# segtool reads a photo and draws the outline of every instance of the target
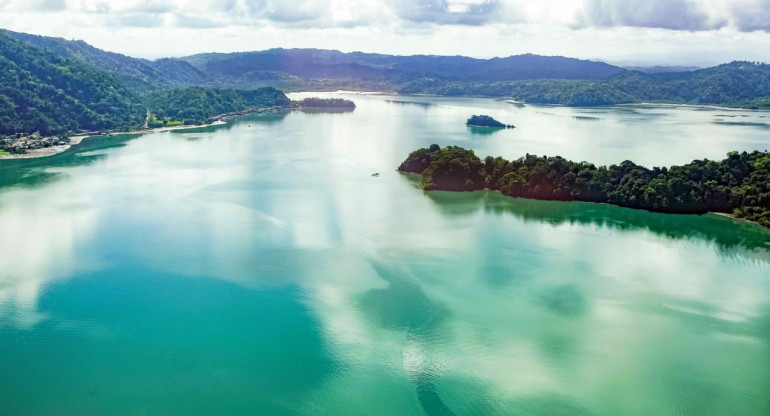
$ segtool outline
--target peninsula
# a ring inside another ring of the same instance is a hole
[[[455,146],[442,147],[435,145],[412,152],[397,170],[422,175],[422,185],[425,190],[470,191],[487,189],[499,191],[507,196],[546,200],[595,202],[665,213],[702,214],[709,212],[725,213],[770,227],[770,152],[730,152],[723,161],[697,160],[685,165],[650,169],[628,161],[615,165],[597,167],[589,162],[573,162],[558,156],[553,157],[529,155],[510,161],[500,157],[486,157],[483,161],[470,150]]]

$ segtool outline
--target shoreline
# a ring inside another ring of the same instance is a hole
[[[125,132],[109,131],[104,134],[80,134],[69,137],[70,143],[63,145],[30,150],[23,154],[14,154],[0,155],[0,161],[5,160],[43,158],[59,154],[81,143],[84,139],[92,137],[106,137],[131,134],[141,135],[171,131],[210,127],[220,125],[227,124],[227,120],[238,117],[254,114],[261,114],[277,112],[284,110],[291,110],[291,108],[283,106],[275,106],[271,107],[266,107],[249,109],[242,111],[221,114],[211,117],[212,123],[196,125],[180,125],[176,126],[153,128],[144,128]]]
[[[752,108],[737,106],[729,106],[714,104],[697,104],[685,103],[644,101],[620,103],[604,105],[578,106],[573,106],[565,104],[534,103],[517,100],[513,97],[507,96],[468,95],[452,96],[428,93],[400,93],[393,91],[367,91],[345,90],[330,90],[308,91],[297,91],[287,92],[287,94],[330,93],[353,95],[394,96],[435,98],[466,98],[489,99],[500,102],[507,102],[511,104],[522,104],[530,106],[541,107],[590,108],[607,108],[619,106],[650,106],[673,107],[683,107],[693,109],[702,109],[734,111],[770,112],[770,108]]]
[[[474,191],[459,191],[435,189],[431,190],[425,190],[419,182],[416,187],[424,192],[448,192],[453,193],[476,192],[493,192],[508,198],[519,199],[524,199],[537,201],[558,202],[573,202],[578,203],[603,205],[633,210],[638,210],[656,214],[671,215],[698,216],[707,216],[711,215],[730,220],[754,225],[768,231],[769,228],[762,225],[757,222],[743,218],[737,217],[730,213],[710,211],[700,213],[676,212],[671,212],[657,211],[614,204],[607,202],[598,202],[574,200],[541,199],[507,195],[496,189],[486,188]],[[423,174],[396,169],[396,172],[403,175],[415,175],[421,178]]]
[[[745,218],[739,218],[732,214],[728,213],[710,211],[703,215],[713,215],[728,219],[739,222],[749,223],[763,228],[763,229],[768,228],[763,226],[756,221],[749,220]]]
[[[8,154],[0,155],[0,160],[31,159],[48,157],[62,153],[79,144],[86,138],[104,136],[112,136],[128,134],[135,134],[140,135],[170,131],[208,127],[225,124],[227,119],[254,113],[268,112],[275,109],[257,109],[252,111],[221,114],[213,117],[214,122],[200,125],[186,125],[155,128],[157,129],[144,128],[139,130],[124,132],[108,132],[102,135],[82,134],[71,136],[69,144],[30,150],[23,154]],[[648,106],[698,108],[714,110],[737,111],[747,111],[770,112],[770,109],[749,109],[741,107],[727,107],[716,105],[672,103],[641,102],[637,103],[623,103],[597,107],[604,108],[622,106]],[[288,93],[298,95],[318,93],[334,93],[346,95],[397,96],[430,97],[446,97],[441,95],[431,94],[400,94],[396,92],[378,91],[331,90],[329,91],[296,91]],[[510,97],[463,96],[459,98],[485,98],[500,102],[517,103],[534,106],[547,107],[598,108],[596,107],[574,107],[561,104],[540,104],[517,101]],[[285,108],[290,111],[302,109],[300,108]],[[714,213],[720,215],[729,216],[732,214]],[[490,127],[488,126],[471,126],[475,127]],[[506,126],[501,128],[511,128]]]
[[[80,144],[83,140],[93,137],[109,137],[113,136],[134,134],[141,135],[171,131],[208,127],[226,124],[225,120],[220,118],[211,123],[199,125],[184,125],[167,127],[163,127],[155,129],[144,129],[126,132],[108,132],[102,135],[81,134],[69,137],[70,143],[63,145],[30,150],[23,154],[16,154],[0,155],[0,160],[29,159],[41,158],[53,156],[62,153],[71,148]]]

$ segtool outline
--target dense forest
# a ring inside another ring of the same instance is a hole
[[[241,112],[263,108],[288,106],[291,102],[282,92],[272,88],[262,88],[254,90],[216,89],[207,89],[199,87],[188,87],[157,92],[148,96],[144,103],[149,112],[155,116],[156,120],[162,121],[181,122],[181,124],[200,124],[208,122],[214,116],[228,113]]]
[[[310,97],[294,102],[293,106],[300,108],[321,108],[344,109],[355,109],[356,106],[354,102],[350,100],[338,98],[324,98]]]
[[[152,61],[130,57],[116,53],[104,51],[94,47],[81,40],[73,41],[57,38],[0,30],[0,34],[4,34],[11,38],[22,41],[26,44],[39,48],[45,49],[63,58],[78,61],[96,70],[110,73],[125,85],[133,89],[145,91],[178,87],[206,85],[207,76],[184,60],[168,58]]]
[[[649,169],[626,160],[618,165],[599,166],[586,162],[573,162],[558,156],[553,157],[530,155],[511,161],[498,157],[487,157],[482,161],[473,151],[454,146],[442,148],[434,145],[411,153],[399,167],[399,171],[422,174],[422,186],[427,190],[470,191],[486,189],[497,190],[508,196],[548,200],[598,202],[665,213],[699,213],[713,212],[730,213],[770,228],[770,153],[757,151],[750,153],[731,152],[723,161],[696,160],[686,165]]]
[[[460,96],[467,95],[497,97],[509,97],[519,101],[537,104],[557,104],[573,106],[599,106],[640,102],[718,105],[751,108],[770,108],[770,65],[747,62],[733,62],[711,68],[686,72],[649,74],[636,71],[626,71],[605,79],[599,80],[538,79],[518,81],[492,82],[479,81],[467,82],[450,81],[439,78],[421,78],[412,80],[398,88],[400,93]]]
[[[74,132],[114,130],[126,131],[139,128],[146,122],[151,127],[173,123],[199,124],[209,120],[212,116],[267,107],[286,107],[291,101],[280,91],[270,88],[250,90],[208,89],[198,87],[164,88],[177,84],[163,78],[158,78],[159,68],[170,66],[178,68],[178,63],[167,60],[155,61],[155,69],[143,66],[140,60],[100,51],[83,43],[40,37],[29,37],[48,47],[36,47],[26,41],[14,39],[5,32],[0,30],[0,149],[16,152],[38,147],[35,140],[17,141],[24,136],[67,136]],[[180,78],[185,71],[197,71],[185,62],[188,69],[173,72]],[[55,144],[60,141],[39,140],[40,147]],[[102,70],[114,66],[115,71]]]
[[[35,48],[0,33],[0,131],[0,135],[39,132],[43,135],[61,134],[71,130],[125,129],[140,123],[142,112],[137,94],[108,73],[96,70],[77,60],[66,59],[47,50]]]

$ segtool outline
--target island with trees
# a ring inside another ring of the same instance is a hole
[[[440,148],[437,144],[412,152],[399,167],[398,171],[420,174],[423,188],[429,190],[459,191],[494,190],[508,196],[545,200],[597,202],[664,213],[703,214],[709,212],[725,213],[770,227],[770,152],[732,152],[722,161],[697,160],[685,165],[650,169],[628,161],[615,165],[597,167],[592,163],[570,161],[558,156],[553,157],[529,155],[510,161],[503,158],[487,156],[483,161],[470,150],[455,146]]]
[[[355,103],[350,100],[339,98],[326,98],[311,97],[292,102],[292,108],[303,109],[342,109],[351,111],[355,109],[356,107]]]
[[[502,129],[507,128],[515,128],[515,126],[505,124],[487,115],[473,115],[467,120],[466,125],[470,127],[475,127],[498,128]]]

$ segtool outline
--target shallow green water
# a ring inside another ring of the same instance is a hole
[[[629,159],[649,165],[686,162],[697,157],[719,158],[728,151],[767,147],[766,113],[658,107],[626,107],[598,110],[515,106],[490,100],[355,96],[358,107],[354,113],[269,115],[244,118],[220,127],[134,137],[95,138],[68,152],[45,160],[0,161],[0,415],[770,415],[770,231],[716,216],[673,216],[600,205],[508,199],[493,193],[425,193],[393,169],[412,149],[434,143],[464,145],[483,155],[557,154],[607,164]],[[468,130],[462,123],[471,114],[484,112],[519,128],[491,133]]]

